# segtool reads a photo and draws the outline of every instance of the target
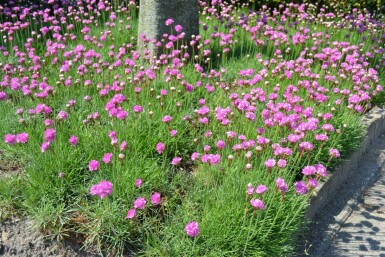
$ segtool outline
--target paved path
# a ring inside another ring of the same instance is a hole
[[[325,257],[340,256],[352,256],[357,257],[376,256],[385,257],[385,174],[384,176],[385,169],[383,166],[380,178],[364,193],[363,197],[350,216],[342,226],[340,231],[336,235],[329,249],[324,254]]]
[[[302,244],[298,246],[297,256],[326,257],[359,257],[374,256],[385,257],[385,135],[373,140],[375,140],[373,147],[364,155],[355,175],[351,177],[347,183],[343,184],[335,198],[316,215],[316,221],[309,226],[307,234],[302,239]]]

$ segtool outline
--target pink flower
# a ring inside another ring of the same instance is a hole
[[[183,28],[181,25],[176,25],[175,27],[175,31],[179,33],[180,32],[184,29]]]
[[[270,169],[274,167],[276,163],[275,159],[269,159],[267,160],[266,160],[264,164],[265,164],[266,167]]]
[[[95,171],[99,169],[100,163],[96,160],[92,160],[89,162],[88,169],[89,167],[89,171]]]
[[[155,192],[150,196],[152,197],[150,197],[152,204],[157,205],[159,205],[161,201],[161,197],[160,193],[156,192]]]
[[[217,147],[218,149],[222,149],[226,147],[226,145],[224,141],[220,140],[218,140],[217,143]]]
[[[143,110],[142,106],[138,105],[134,105],[133,107],[133,111],[136,113],[140,113],[144,111]]]
[[[265,209],[265,206],[263,202],[261,201],[263,200],[257,199],[254,199],[250,200],[250,203],[252,207],[256,210],[261,210]]]
[[[309,176],[313,175],[317,171],[315,167],[313,166],[307,166],[303,168],[302,173],[307,176]]]
[[[173,116],[167,115],[162,118],[162,122],[167,123],[171,122],[173,118],[171,117]]]
[[[10,145],[12,145],[16,144],[17,140],[16,135],[10,134],[6,134],[4,137],[4,142]]]
[[[265,193],[268,189],[268,187],[264,185],[260,185],[256,187],[255,191],[256,193],[261,195]]]
[[[134,207],[135,209],[139,209],[143,210],[145,207],[147,201],[144,198],[140,197],[138,198],[134,201]]]
[[[276,184],[277,188],[282,192],[280,193],[284,193],[287,192],[288,188],[288,187],[283,178],[277,178],[276,180]]]
[[[327,169],[324,165],[320,164],[319,164],[315,165],[315,166],[317,174],[323,177],[326,177],[327,175]]]
[[[171,130],[170,132],[170,136],[173,137],[175,137],[177,134],[177,130]]]
[[[66,120],[68,116],[66,112],[64,111],[60,111],[57,116],[56,119],[59,120]]]
[[[246,193],[251,196],[252,195],[254,194],[255,190],[254,191],[254,186],[250,183],[248,183],[247,188],[247,189]]]
[[[307,190],[307,186],[305,182],[303,181],[298,181],[300,182],[295,182],[294,184],[296,192],[301,195],[305,195],[306,194],[308,189]]]
[[[165,146],[163,142],[159,142],[156,146],[156,151],[160,154],[162,154],[164,152],[165,148]]]
[[[135,183],[136,187],[140,188],[141,187],[143,183],[142,179],[138,178],[139,179],[136,179]]]
[[[168,26],[169,26],[174,23],[174,20],[170,18],[166,20],[165,25]]]
[[[337,149],[333,148],[329,150],[329,155],[333,158],[338,158],[340,157],[340,153]]]
[[[103,157],[102,156],[102,161],[106,164],[111,162],[113,155],[112,153],[105,153]]]
[[[28,133],[24,132],[23,133],[17,134],[16,137],[16,142],[18,143],[22,143],[24,144],[28,142],[29,138],[29,137]]]
[[[50,129],[45,130],[44,133],[44,137],[46,141],[51,143],[52,142],[56,139],[56,132],[55,130],[50,128]]]
[[[179,165],[182,159],[181,157],[174,157],[171,162],[172,165]]]
[[[69,138],[69,142],[72,146],[76,146],[78,143],[78,138],[74,135],[73,135]]]
[[[97,195],[102,199],[112,194],[113,190],[113,184],[109,181],[104,180],[102,181],[101,181],[97,184],[93,185],[90,189],[91,196],[92,195]]]
[[[136,210],[137,209],[133,208],[129,210],[128,211],[126,217],[126,219],[133,219],[136,215]]]
[[[128,145],[126,141],[123,141],[120,145],[120,150],[122,151],[126,149]]]
[[[50,146],[50,142],[43,142],[41,145],[41,151],[42,153],[46,152],[49,148]]]
[[[193,237],[194,237],[198,236],[200,232],[198,222],[192,221],[193,222],[188,222],[185,227],[185,232],[186,232],[188,236]]]

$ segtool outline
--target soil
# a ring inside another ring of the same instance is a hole
[[[61,243],[55,240],[51,240],[45,237],[43,234],[33,227],[33,222],[28,218],[22,218],[20,219],[16,219],[0,224],[0,256],[9,257],[7,256],[28,257],[43,257],[47,256],[62,257],[91,257],[100,256],[94,254],[85,252],[80,249],[80,246],[69,242]]]

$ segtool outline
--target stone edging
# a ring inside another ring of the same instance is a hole
[[[334,170],[334,172],[327,177],[325,181],[320,182],[320,186],[317,191],[314,191],[310,200],[310,204],[307,213],[307,217],[311,220],[315,220],[317,213],[329,203],[335,196],[338,192],[338,190],[354,173],[357,169],[360,162],[361,162],[364,155],[375,142],[375,141],[381,134],[385,133],[385,109],[375,107],[362,117],[361,122],[366,130],[361,146],[357,149],[346,159],[338,166]],[[340,217],[342,223],[349,217],[350,213],[346,213]]]

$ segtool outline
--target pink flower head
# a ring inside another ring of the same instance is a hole
[[[165,23],[166,26],[169,26],[174,23],[174,20],[170,18],[166,20]]]
[[[185,232],[186,232],[188,236],[193,237],[194,237],[198,236],[200,232],[198,222],[194,221],[190,222],[188,222],[185,227]]]
[[[318,187],[318,183],[317,179],[313,178],[308,180],[308,184],[310,188],[317,188]]]
[[[128,145],[126,141],[123,141],[120,145],[120,150],[123,151],[128,147]]]
[[[133,107],[133,111],[136,113],[140,113],[144,111],[143,110],[142,106],[138,105],[134,105]]]
[[[133,219],[136,215],[136,210],[137,209],[133,208],[129,210],[128,211],[126,217],[126,219]]]
[[[69,142],[72,146],[76,146],[78,143],[78,138],[74,135],[72,135],[71,137],[70,135]]]
[[[42,153],[46,152],[49,148],[50,146],[50,142],[43,142],[41,145],[41,151]]]
[[[113,190],[113,184],[109,181],[104,180],[102,181],[101,181],[97,184],[93,185],[90,189],[91,196],[92,195],[97,195],[102,199],[112,194]]]
[[[155,205],[159,205],[161,202],[161,194],[159,192],[155,192],[151,195],[150,200],[151,198],[151,203]]]
[[[143,210],[144,209],[147,202],[144,198],[140,197],[138,198],[134,201],[134,207],[135,209],[139,209]]]
[[[113,155],[112,153],[105,153],[102,158],[102,161],[106,164],[110,163],[112,159]]]
[[[250,203],[252,207],[256,210],[261,210],[265,209],[265,206],[263,202],[261,201],[263,200],[257,199],[254,199],[250,200]]]
[[[6,134],[4,137],[4,142],[10,145],[12,145],[16,144],[17,140],[16,135],[10,134]]]
[[[179,33],[183,30],[183,27],[182,26],[178,24],[178,25],[175,26],[175,31]]]
[[[177,130],[171,130],[170,132],[170,136],[173,137],[175,137],[177,134]]]
[[[226,145],[224,141],[220,140],[218,140],[216,146],[217,144],[217,148],[220,149],[222,149],[226,147]]]
[[[256,193],[261,195],[265,193],[267,190],[268,192],[268,187],[264,185],[258,185],[255,190]]]
[[[143,183],[142,179],[139,178],[135,180],[135,184],[137,188],[140,188],[141,187]]]
[[[314,174],[315,172],[316,174],[317,169],[313,166],[307,166],[303,168],[302,173],[307,176],[310,176]]]
[[[333,158],[338,158],[340,157],[340,153],[337,149],[333,148],[329,150],[329,155]]]
[[[315,166],[317,174],[323,177],[326,177],[327,175],[327,168],[322,164],[319,164],[315,165]]]
[[[167,115],[162,118],[162,122],[167,123],[171,122],[173,118],[171,117],[173,116]]]
[[[201,155],[197,152],[193,152],[195,153],[192,153],[191,158],[192,161],[196,161],[199,157]]]
[[[16,141],[17,143],[21,143],[24,144],[28,142],[29,138],[29,137],[28,133],[24,132],[23,133],[17,134],[16,137]]]
[[[51,143],[52,142],[56,139],[56,131],[53,129],[50,128],[44,131],[44,137],[46,141]]]
[[[246,194],[247,193],[249,195],[253,195],[255,191],[254,188],[254,186],[250,183],[248,183],[247,188]]]
[[[99,169],[100,163],[96,160],[92,160],[89,162],[88,169],[89,167],[89,171],[95,171]]]
[[[276,163],[276,160],[274,159],[270,159],[266,160],[264,164],[265,164],[266,167],[270,169],[274,167]]]
[[[171,164],[176,166],[179,165],[182,159],[181,157],[174,157],[171,162]]]
[[[298,181],[300,182],[295,182],[294,184],[296,192],[301,195],[305,195],[306,194],[308,189],[307,190],[307,186],[305,182],[303,181]]]
[[[287,192],[288,188],[288,187],[283,178],[277,178],[276,180],[276,184],[277,188],[282,192],[280,193],[284,193]]]
[[[159,142],[156,146],[156,151],[160,154],[162,154],[164,152],[165,148],[165,146],[163,142]]]
[[[68,116],[66,112],[64,111],[60,111],[57,116],[56,119],[59,120],[66,120]]]

